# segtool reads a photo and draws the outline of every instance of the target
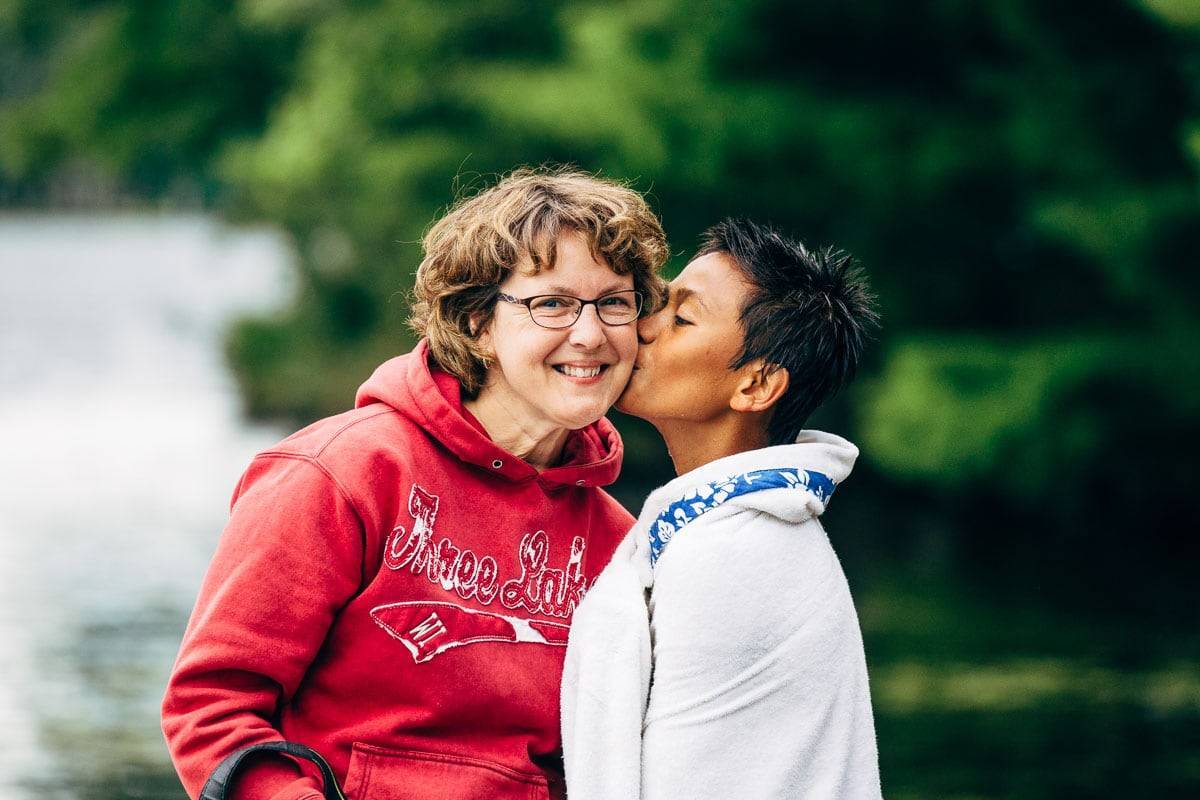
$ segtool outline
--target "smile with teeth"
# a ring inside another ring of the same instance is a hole
[[[598,365],[587,368],[561,364],[553,366],[555,370],[570,377],[579,378],[590,378],[599,375],[605,365]]]

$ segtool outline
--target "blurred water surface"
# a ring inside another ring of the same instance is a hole
[[[100,217],[0,216],[0,618],[0,727],[6,734],[0,753],[0,798],[15,800],[117,796],[183,797],[158,732],[158,704],[190,605],[221,529],[233,484],[253,453],[281,436],[281,430],[243,422],[235,386],[221,359],[221,330],[231,315],[273,307],[287,298],[290,254],[285,238],[271,230],[235,230],[203,216]]]

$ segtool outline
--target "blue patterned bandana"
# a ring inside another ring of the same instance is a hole
[[[649,536],[653,566],[669,542],[683,527],[701,515],[738,496],[768,489],[791,488],[810,492],[826,505],[837,486],[826,474],[808,470],[772,468],[751,471],[701,485],[688,491],[682,498],[667,506],[650,527]]]

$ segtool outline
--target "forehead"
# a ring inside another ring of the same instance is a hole
[[[718,316],[735,320],[739,317],[751,287],[741,270],[727,253],[710,253],[692,260],[670,285],[673,293],[678,292],[684,295],[693,295],[709,311]]]
[[[633,278],[632,274],[619,275],[602,259],[598,260],[582,234],[571,232],[563,235],[557,240],[554,264],[538,269],[527,254],[522,256],[503,284],[509,286],[547,292],[574,294],[584,290],[607,291],[632,288]]]

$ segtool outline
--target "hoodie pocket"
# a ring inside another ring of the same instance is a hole
[[[346,800],[426,800],[446,798],[485,798],[497,800],[549,800],[548,780],[541,773],[528,773],[491,762],[462,756],[411,750],[395,750],[355,742],[345,782]]]

